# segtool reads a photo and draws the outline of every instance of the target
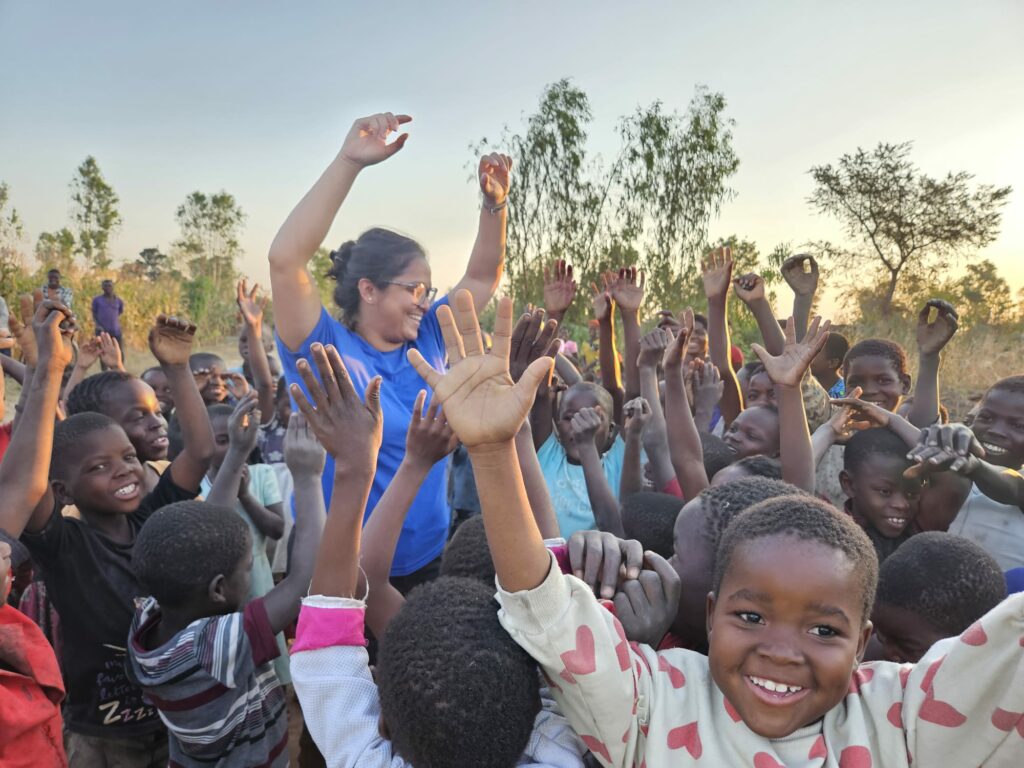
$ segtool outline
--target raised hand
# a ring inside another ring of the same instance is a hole
[[[679,332],[667,347],[662,360],[662,364],[665,371],[681,372],[685,355],[689,342],[689,338],[693,331],[694,323],[694,315],[692,310],[688,308],[681,313]]]
[[[776,386],[798,387],[809,365],[824,345],[829,335],[830,321],[822,322],[820,316],[815,316],[803,340],[797,342],[795,338],[795,322],[791,317],[785,327],[785,347],[779,356],[773,356],[761,345],[753,344],[752,349],[764,366],[769,377]]]
[[[636,579],[640,572],[644,555],[640,541],[620,539],[610,533],[593,530],[573,532],[567,543],[570,565],[574,576],[582,580],[600,597],[611,599],[617,590],[620,579]]]
[[[582,447],[591,444],[595,444],[597,434],[603,423],[602,410],[599,406],[595,408],[582,408],[573,415],[570,424],[570,432],[573,442],[578,446]]]
[[[86,371],[93,367],[100,358],[100,337],[89,337],[82,342],[79,346],[76,362],[76,366]]]
[[[103,332],[98,336],[99,346],[99,357],[101,361],[108,369],[119,370],[124,370],[122,352],[118,343],[108,332]]]
[[[602,276],[603,284],[603,288],[598,288],[597,283],[591,282],[592,294],[592,301],[595,318],[599,321],[606,321],[610,319],[613,305],[613,301],[610,290],[611,284],[610,273],[606,273]]]
[[[562,341],[555,336],[559,324],[554,319],[544,323],[545,313],[543,309],[535,309],[531,312],[522,315],[513,330],[510,345],[509,374],[514,382],[518,382],[533,362],[543,357],[553,358],[557,355]]]
[[[918,348],[921,354],[938,354],[954,336],[958,329],[958,313],[950,303],[942,300],[933,299],[927,301],[919,314],[916,335]],[[929,322],[930,312],[934,308],[936,312],[935,321]]]
[[[402,149],[408,137],[408,133],[402,133],[392,142],[388,144],[388,138],[391,134],[400,130],[400,126],[411,121],[413,117],[406,115],[395,115],[389,112],[359,118],[353,123],[343,143],[340,153],[342,159],[360,168],[376,164],[392,156]]]
[[[562,259],[557,259],[550,268],[544,267],[544,283],[543,292],[544,308],[552,315],[560,315],[568,309],[575,297],[578,287],[573,275],[573,267]]]
[[[733,264],[730,246],[724,246],[709,252],[701,263],[702,276],[706,297],[710,300],[720,300],[726,297],[732,276]]]
[[[229,372],[224,374],[225,384],[229,393],[233,398],[238,399],[246,396],[253,391],[248,382],[242,374],[237,372]]]
[[[734,291],[739,298],[748,306],[754,302],[766,299],[765,285],[763,279],[755,273],[749,273],[733,279]]]
[[[531,408],[539,385],[550,378],[554,360],[543,356],[529,364],[517,383],[509,374],[512,325],[512,301],[505,296],[498,303],[491,351],[485,355],[471,293],[461,289],[454,294],[452,308],[442,305],[438,311],[438,319],[446,345],[450,367],[447,373],[440,373],[430,366],[417,350],[411,349],[408,354],[410,362],[433,390],[435,400],[441,403],[451,428],[468,449],[512,441]]]
[[[454,434],[448,424],[442,409],[438,403],[432,402],[429,408],[425,411],[426,390],[421,390],[417,396],[406,438],[406,455],[405,460],[413,463],[428,471],[436,464],[454,451],[458,444],[458,439]]]
[[[635,266],[620,269],[617,275],[610,284],[610,294],[614,302],[619,306],[620,310],[627,312],[638,312],[642,304],[646,279],[643,270],[638,270]]]
[[[260,413],[258,409],[258,400],[254,392],[241,399],[235,407],[228,421],[228,431],[230,446],[238,451],[243,455],[248,456],[256,446],[260,422]]]
[[[290,390],[294,400],[320,442],[335,461],[335,471],[347,474],[360,473],[372,477],[375,472],[377,457],[382,439],[383,418],[380,403],[381,377],[375,377],[367,386],[364,394],[365,403],[357,394],[336,347],[314,344],[311,348],[313,362],[319,374],[320,382],[314,375],[308,360],[300,360],[297,367],[312,401],[308,399],[297,384],[292,384]]]
[[[936,425],[922,429],[918,444],[909,452],[908,458],[916,464],[905,472],[904,476],[910,478],[919,478],[930,473],[948,470],[966,475],[973,471],[985,455],[985,451],[970,428],[962,424]]]
[[[10,332],[14,336],[22,354],[22,360],[27,367],[35,368],[38,357],[33,325],[36,308],[42,304],[43,300],[42,292],[37,289],[32,295],[24,294],[19,296],[19,317],[13,313],[9,314],[8,324]]]
[[[638,397],[626,403],[623,407],[624,425],[623,429],[626,437],[640,437],[650,420],[652,412],[649,402],[644,397]]]
[[[507,155],[496,153],[492,153],[481,158],[479,162],[478,176],[481,190],[488,204],[492,207],[502,205],[506,201],[511,185],[512,158]]]
[[[831,417],[827,423],[833,434],[834,442],[838,444],[844,444],[858,431],[876,427],[883,428],[887,426],[889,422],[890,412],[872,403],[860,400],[862,391],[861,387],[856,387],[844,397],[831,400],[831,404],[836,407]]]
[[[656,367],[662,360],[666,350],[673,339],[673,335],[669,331],[659,327],[654,329],[643,336],[640,341],[640,352],[638,356],[638,366],[642,368],[649,367]]]
[[[45,299],[37,306],[32,322],[32,329],[34,337],[34,347],[37,351],[36,367],[48,365],[57,371],[63,371],[72,360],[73,352],[72,341],[76,328],[74,315],[61,303]]]
[[[153,327],[150,331],[148,339],[149,347],[154,356],[161,365],[187,365],[191,354],[197,326],[185,319],[159,314]]]
[[[290,416],[284,440],[284,452],[286,464],[290,472],[295,476],[314,477],[318,478],[322,475],[325,465],[326,451],[317,439],[305,417],[300,413],[293,412]]]
[[[681,589],[681,582],[677,572],[666,560],[656,553],[649,551],[644,554],[644,567],[635,579],[623,581],[613,600],[616,613],[628,640],[656,648],[668,631],[677,614]]]
[[[808,254],[798,254],[786,259],[781,268],[782,275],[788,284],[797,296],[813,296],[817,291],[819,279],[819,270],[818,265],[814,257]]]
[[[237,284],[237,294],[236,301],[244,322],[251,327],[261,327],[264,313],[270,297],[265,295],[258,299],[259,284],[255,282],[250,291],[247,285],[247,280],[243,277]],[[253,343],[262,343],[262,339],[256,339]]]
[[[701,362],[695,360],[694,373],[694,402],[695,410],[711,412],[721,399],[724,392],[724,383],[717,367],[709,361]]]

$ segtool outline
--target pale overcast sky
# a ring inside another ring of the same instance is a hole
[[[999,240],[985,252],[1018,288],[1024,282],[1024,6],[1019,0],[831,3],[807,2],[654,3],[568,2],[395,2],[371,6],[349,2],[61,2],[0,0],[0,173],[26,223],[28,250],[39,233],[68,222],[68,183],[77,164],[92,153],[120,196],[124,225],[112,246],[118,259],[131,260],[143,246],[168,248],[177,235],[173,212],[191,190],[233,192],[248,216],[243,271],[264,280],[266,250],[282,219],[333,156],[351,121],[360,114],[390,110],[414,115],[410,141],[400,156],[363,174],[330,234],[332,245],[378,223],[410,233],[428,247],[439,287],[452,284],[462,272],[475,232],[477,190],[468,181],[469,144],[532,110],[545,84],[569,76],[589,94],[595,115],[593,147],[608,157],[617,147],[614,129],[618,117],[657,98],[682,111],[699,83],[726,94],[741,166],[732,183],[738,194],[711,227],[713,237],[736,233],[769,250],[778,242],[837,236],[835,225],[811,213],[805,201],[811,187],[807,169],[862,146],[913,139],[917,162],[931,174],[967,169],[981,182],[1015,186]]]

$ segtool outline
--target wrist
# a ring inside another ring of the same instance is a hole
[[[186,371],[191,377],[191,369],[187,362],[175,363],[166,363],[162,361],[158,361],[161,368],[165,374],[179,374]]]
[[[353,176],[358,175],[366,166],[348,157],[344,153],[344,149],[342,149],[336,158],[335,162],[339,169]]]
[[[437,462],[431,462],[429,458],[411,453],[407,450],[405,456],[400,464],[399,470],[404,468],[407,473],[425,477]]]
[[[636,320],[638,317],[638,309],[625,308],[618,304],[620,313],[624,321],[625,320]]]
[[[514,437],[507,440],[491,443],[486,443],[473,446],[465,446],[475,470],[493,468],[507,467],[510,459],[517,464],[517,457],[514,444]]]

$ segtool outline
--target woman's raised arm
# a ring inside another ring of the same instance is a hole
[[[493,297],[503,274],[506,244],[507,216],[507,199],[511,183],[512,159],[506,155],[494,153],[480,158],[478,176],[484,199],[480,214],[477,238],[465,273],[454,290],[465,289],[471,293],[477,312],[482,311]]]

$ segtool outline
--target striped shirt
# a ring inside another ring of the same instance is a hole
[[[170,736],[170,768],[216,768],[230,766],[281,768],[288,765],[286,700],[271,662],[279,653],[262,598],[250,601],[241,612],[198,619],[161,646],[149,649],[145,638],[159,623],[162,614],[155,598],[147,598],[138,609],[132,625],[129,652],[130,671],[142,687],[148,701],[157,708]]]

